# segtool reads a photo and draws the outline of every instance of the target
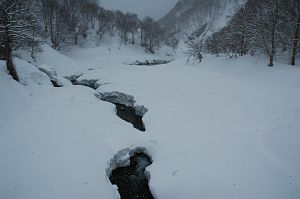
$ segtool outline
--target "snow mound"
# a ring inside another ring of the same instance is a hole
[[[95,90],[102,84],[96,83],[100,80],[98,79],[77,79],[74,81],[72,81],[72,84],[75,85],[80,85],[92,88],[93,89]]]
[[[51,83],[48,76],[39,70],[38,68],[31,64],[23,60],[17,58],[13,61],[15,62],[16,69],[18,73],[20,80],[21,84],[26,85],[43,85],[50,86],[51,84]]]
[[[62,87],[63,85],[62,81],[58,79],[60,78],[57,77],[57,75],[56,71],[50,70],[52,69],[46,69],[49,67],[46,65],[42,65],[44,66],[39,67],[39,70],[47,75],[50,79],[54,87]]]
[[[143,106],[138,105],[134,107],[135,109],[136,115],[141,116],[141,117],[145,115],[148,111],[148,109],[147,108]]]
[[[48,65],[47,69],[48,68],[51,71],[56,71],[58,74],[67,76],[70,75],[80,73],[80,66],[77,62],[70,58],[60,53],[52,48],[48,45],[44,45],[40,48],[42,48],[42,52],[41,53],[37,55],[36,60],[38,65]]]
[[[131,107],[135,109],[136,116],[137,115],[143,117],[148,111],[148,110],[145,106],[141,105],[137,105],[135,106],[136,101],[132,95],[130,95],[115,91],[111,92],[107,92],[96,94],[96,97],[104,101],[110,102],[114,104],[118,104],[123,105],[127,107]]]
[[[126,148],[119,151],[110,161],[109,166],[107,169],[106,173],[108,177],[111,175],[113,170],[119,167],[124,167],[130,165],[130,157],[131,157],[137,153],[143,153],[150,157],[152,160],[152,157],[146,148],[142,147],[133,147],[129,148]]]
[[[128,107],[133,107],[136,101],[135,101],[133,96],[122,93],[121,92],[113,91],[114,92],[109,92],[99,93],[99,96],[101,100],[109,102],[116,104],[120,104],[124,105]]]

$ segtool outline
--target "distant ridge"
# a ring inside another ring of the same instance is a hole
[[[198,37],[205,37],[225,26],[232,16],[245,4],[247,0],[179,0],[173,9],[165,16],[159,20],[159,23],[171,30],[175,32],[178,37],[184,37],[192,34]]]

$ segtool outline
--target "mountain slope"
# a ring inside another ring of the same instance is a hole
[[[204,36],[216,31],[223,27],[230,19],[233,14],[247,1],[245,0],[180,0],[170,12],[164,17],[159,21],[162,25],[176,32],[180,36],[193,33],[198,36]]]

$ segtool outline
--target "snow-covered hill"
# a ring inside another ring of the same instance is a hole
[[[0,198],[11,199],[64,199],[68,198],[115,199],[119,197],[115,186],[111,185],[107,175],[110,166],[110,161],[119,151],[128,148],[144,147],[152,158],[153,162],[147,169],[150,173],[150,190],[159,199],[205,198],[210,199],[228,198],[259,199],[298,199],[300,195],[300,160],[299,156],[300,128],[300,96],[299,92],[300,78],[300,68],[277,63],[275,68],[268,68],[263,61],[249,57],[229,60],[221,57],[207,57],[201,64],[188,65],[183,57],[165,65],[149,66],[136,66],[126,64],[138,60],[166,59],[165,55],[149,55],[144,53],[142,49],[135,47],[122,48],[114,47],[75,49],[65,55],[61,54],[44,45],[44,52],[37,57],[37,65],[57,72],[57,76],[66,85],[61,88],[52,88],[49,78],[32,65],[20,60],[16,62],[21,77],[26,86],[18,84],[7,75],[4,69],[4,63],[0,61]],[[149,110],[144,118],[146,132],[142,133],[115,115],[115,108],[112,104],[98,100],[94,95],[98,92],[109,92],[118,91],[132,95],[139,104],[146,106]],[[98,79],[101,86],[96,90],[85,87],[69,85],[63,76],[82,73],[81,79]]]
[[[226,25],[229,20],[246,1],[247,0],[180,0],[172,10],[164,17],[159,21],[162,25],[166,26],[176,32],[178,32],[178,35],[184,36],[186,34],[188,35],[194,33],[197,37],[201,36],[204,37],[211,34],[213,32],[217,31]]]

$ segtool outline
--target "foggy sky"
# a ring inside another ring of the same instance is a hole
[[[174,7],[178,0],[100,0],[100,5],[108,9],[120,10],[124,12],[133,12],[139,15],[140,19],[146,16],[149,16],[155,19],[159,19],[165,15],[166,14]]]

